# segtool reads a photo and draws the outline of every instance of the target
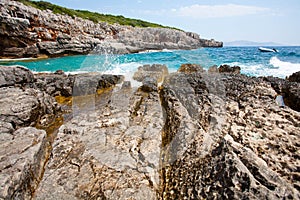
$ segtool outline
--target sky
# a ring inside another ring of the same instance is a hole
[[[45,0],[47,1],[62,6],[75,9],[87,10],[107,14],[120,15],[131,18],[139,19],[168,26],[179,28],[185,31],[191,31],[199,34],[201,38],[210,39],[226,42],[241,40],[245,40],[259,42],[274,42],[285,45],[300,45],[300,0],[206,0]]]

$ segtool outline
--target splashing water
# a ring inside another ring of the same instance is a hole
[[[300,47],[276,47],[280,51],[277,53],[263,53],[258,51],[257,47],[224,47],[222,48],[202,48],[194,50],[169,50],[149,52],[144,52],[135,54],[119,55],[113,55],[108,52],[104,52],[101,56],[93,54],[87,55],[71,56],[40,60],[22,60],[14,61],[4,60],[0,61],[0,64],[9,65],[22,65],[36,72],[53,72],[60,69],[66,72],[72,73],[89,72],[99,72],[117,74],[122,74],[133,73],[140,66],[146,64],[163,64],[167,65],[170,72],[175,71],[179,68],[181,64],[190,63],[200,64],[206,69],[213,65],[229,64],[230,65],[237,65],[241,67],[241,73],[252,76],[275,76],[283,78],[292,74],[293,72],[300,71]]]

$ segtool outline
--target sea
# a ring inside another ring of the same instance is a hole
[[[0,65],[21,65],[26,67],[35,72],[54,72],[57,70],[63,70],[64,72],[74,74],[88,72],[99,72],[104,73],[125,75],[132,74],[136,71],[138,67],[147,64],[163,64],[167,66],[170,72],[174,72],[179,68],[181,64],[189,63],[198,64],[207,70],[210,66],[217,65],[227,64],[231,66],[241,66],[241,73],[251,76],[271,76],[284,78],[295,72],[300,71],[300,46],[281,46],[279,47],[275,47],[279,52],[260,52],[257,47],[234,47],[212,48],[201,48],[193,50],[173,50],[151,51],[133,54],[119,55],[104,54],[98,55],[92,54],[86,55],[66,56],[57,58],[41,59],[31,60],[33,59],[9,60],[0,60]]]

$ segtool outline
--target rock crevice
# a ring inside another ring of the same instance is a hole
[[[160,199],[300,199],[299,166],[299,112],[287,103],[285,107],[278,105],[274,97],[278,94],[278,90],[289,84],[296,92],[300,83],[280,79],[248,77],[240,74],[237,67],[231,68],[226,66],[206,72],[198,65],[189,64],[181,66],[178,71],[170,74],[164,65],[147,65],[139,68],[132,78],[142,83],[138,88],[133,87],[123,76],[105,75],[94,73],[67,75],[60,70],[53,74],[33,74],[28,70],[21,67],[0,67],[0,135],[1,151],[0,162],[0,198],[7,199],[17,198],[24,199]],[[298,101],[297,93],[293,93]]]

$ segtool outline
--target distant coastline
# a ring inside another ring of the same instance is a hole
[[[251,46],[266,46],[270,47],[275,46],[292,46],[290,45],[283,44],[272,42],[259,42],[243,40],[235,40],[237,41],[224,42],[224,46],[234,46],[241,47],[246,46],[244,47]]]

